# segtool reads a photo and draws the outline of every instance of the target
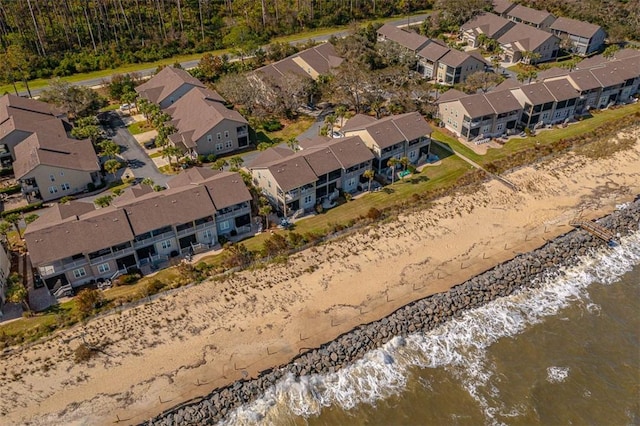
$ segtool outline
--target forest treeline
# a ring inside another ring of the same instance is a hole
[[[398,15],[434,8],[433,25],[441,29],[454,29],[474,10],[491,8],[491,0],[0,0],[0,79],[5,83],[36,78],[47,78],[116,67],[123,64],[155,61],[181,53],[195,53],[222,48],[231,48],[241,53],[250,51],[274,36],[290,34],[313,28],[347,24],[355,20]],[[603,25],[617,39],[640,39],[639,16],[640,0],[532,0],[526,3],[566,16],[574,17]]]

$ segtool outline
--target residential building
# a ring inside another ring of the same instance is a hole
[[[484,71],[488,65],[482,57],[478,55],[470,54],[453,49],[450,49],[445,55],[438,60],[438,64],[436,76],[436,81],[443,84],[453,85],[464,82],[468,76],[474,73]]]
[[[100,165],[92,144],[89,140],[78,140],[69,138],[65,135],[55,138],[53,133],[37,131],[26,138],[15,147],[16,160],[13,164],[15,176],[22,186],[22,191],[28,199],[37,198],[47,201],[82,192],[101,183]]]
[[[558,54],[560,38],[550,33],[521,23],[518,23],[512,27],[508,31],[498,38],[498,42],[503,50],[503,57],[505,61],[514,63],[522,60],[524,63],[536,63],[545,62],[554,59]],[[538,54],[540,58],[526,58],[527,52]]]
[[[380,42],[393,42],[397,44],[407,51],[415,54],[430,42],[428,38],[412,31],[407,31],[390,24],[384,24],[377,30],[378,40]]]
[[[515,132],[522,113],[522,106],[509,90],[503,90],[481,94],[471,95],[439,104],[439,115],[446,128],[469,141],[487,138]]]
[[[221,102],[225,100],[215,92],[205,88],[195,87],[179,99],[165,111],[173,118],[171,122],[177,130],[175,134],[169,135],[169,139],[172,143],[193,156],[210,154],[221,155],[236,151],[249,146],[249,135],[248,122],[236,111],[228,108]]]
[[[507,0],[492,0],[493,9],[493,13],[506,19],[507,13],[517,5]]]
[[[527,128],[536,129],[544,125],[548,125],[565,121],[574,117],[575,106],[580,94],[566,79],[561,79],[542,83],[535,83],[522,86],[510,91],[522,105],[523,110],[520,121],[521,125]]]
[[[555,20],[555,17],[547,11],[535,9],[520,5],[516,5],[505,12],[506,18],[518,23],[522,23],[538,29],[545,30],[551,26]]]
[[[417,165],[424,163],[429,155],[432,129],[423,117],[417,112],[403,114],[390,116],[377,120],[361,115],[356,115],[345,123],[341,130],[346,136],[359,136],[365,144],[374,154],[373,167],[376,172],[382,174],[388,171],[387,161],[392,157],[399,159],[406,156],[412,164]]]
[[[327,75],[341,64],[343,60],[336,52],[334,46],[327,42],[308,49],[304,50],[274,63],[256,69],[253,75],[260,80],[269,79],[278,84],[283,84],[283,78],[289,75],[294,75],[302,77],[307,77],[315,80],[321,75]]]
[[[15,161],[14,147],[37,130],[44,130],[48,133],[53,131],[58,137],[71,129],[71,125],[66,121],[66,114],[54,106],[37,100],[6,94],[0,98],[0,158],[4,161]]]
[[[170,257],[207,250],[217,244],[221,234],[231,235],[251,232],[251,196],[239,174],[201,169],[191,169],[170,180],[168,190],[156,192],[146,185],[139,185],[126,189],[109,207],[97,209],[93,204],[79,201],[55,205],[39,212],[40,217],[27,227],[24,236],[32,263],[50,289],[60,285],[79,286],[93,280],[111,278],[135,267],[146,273],[165,265]]]
[[[568,18],[560,17],[555,20],[549,28],[555,35],[562,39],[567,37],[573,46],[572,51],[580,55],[588,55],[599,50],[604,44],[606,37],[606,32],[600,26],[586,22]]]
[[[278,210],[286,216],[314,209],[316,205],[335,197],[339,191],[351,193],[356,192],[360,183],[364,180],[362,176],[365,171],[371,169],[372,153],[359,136],[333,139],[326,137],[318,137],[299,142],[302,150],[295,152],[287,148],[276,147],[266,150],[253,162],[248,166],[255,184]]]
[[[425,78],[435,80],[440,83],[452,85],[464,82],[469,75],[484,70],[487,64],[482,57],[452,49],[435,40],[430,40],[425,46],[417,52],[418,62],[418,67],[417,71]]]
[[[205,88],[204,84],[184,70],[176,68],[170,66],[166,66],[149,80],[135,88],[140,98],[145,99],[150,102],[159,105],[161,109],[167,108],[195,87]]]
[[[461,26],[461,40],[472,47],[479,47],[479,41],[482,35],[490,39],[498,39],[516,24],[512,21],[490,13],[484,13],[475,17]]]
[[[7,282],[10,275],[11,264],[10,255],[10,251],[7,247],[6,241],[2,241],[0,244],[0,319],[3,314],[2,308],[6,300]]]

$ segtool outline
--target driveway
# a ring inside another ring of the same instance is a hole
[[[121,117],[115,113],[111,113],[110,127],[113,135],[111,139],[121,147],[120,157],[125,161],[132,165],[132,167],[128,167],[122,171],[123,176],[131,176],[142,179],[147,178],[151,178],[156,185],[166,186],[167,181],[173,176],[163,174],[158,170],[155,164],[146,151],[131,134],[126,127]]]

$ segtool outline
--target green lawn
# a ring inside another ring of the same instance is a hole
[[[140,121],[132,123],[132,124],[127,127],[129,131],[132,135],[135,135],[147,132],[153,130],[154,130],[150,123],[147,122],[149,121],[143,120],[145,121]]]

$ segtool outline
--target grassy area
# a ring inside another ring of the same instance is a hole
[[[381,191],[365,194],[357,200],[349,201],[325,212],[296,223],[293,230],[298,234],[315,233],[325,234],[333,226],[337,224],[347,226],[367,214],[373,208],[380,210],[392,207],[411,209],[415,205],[423,205],[422,197],[441,193],[445,190],[456,187],[465,179],[469,181],[467,173],[472,167],[457,156],[446,156],[446,152],[437,152],[443,158],[439,166],[427,166],[421,172],[386,187]],[[480,156],[453,138],[436,129],[433,134],[434,138],[450,146],[482,164],[498,159],[508,158],[537,144],[545,145],[580,135],[588,135],[607,123],[611,123],[626,116],[640,112],[640,103],[595,113],[593,117],[564,128],[541,132],[539,136],[522,139],[512,139],[501,149],[490,149],[486,156]],[[74,317],[75,304],[73,300],[34,316],[0,326],[0,333],[9,336],[22,335],[24,340],[32,340],[47,334],[61,324],[70,324]],[[136,284],[112,288],[104,293],[107,301],[116,303],[138,299],[143,295],[144,286],[157,279],[170,287],[181,277],[175,267],[160,271],[152,276],[143,278]],[[265,232],[243,241],[247,248],[254,251],[262,249],[264,241],[270,237],[270,233]],[[215,255],[203,258],[202,262],[211,265],[221,265],[222,255]],[[435,152],[440,148],[434,147]]]
[[[150,158],[157,158],[162,156],[164,154],[160,151],[154,153],[149,155]]]
[[[206,53],[215,55],[230,54],[230,49],[221,49],[208,52],[178,55],[152,62],[129,64],[108,69],[84,73],[80,73],[66,77],[62,77],[62,80],[72,83],[93,79],[107,79],[114,74],[125,74],[165,65],[171,65],[177,62],[184,62],[198,60]],[[280,41],[285,42],[304,41],[316,37],[328,35],[334,32],[348,30],[351,26],[339,26],[333,27],[315,29],[287,36],[278,37],[271,40],[271,42]],[[40,78],[29,81],[29,85],[30,89],[36,89],[44,87],[48,85],[49,79]],[[360,23],[362,25],[366,25],[370,23],[382,23],[398,19],[402,16],[393,16]],[[14,93],[13,85],[9,84],[0,86],[0,93]],[[26,88],[22,82],[16,82],[17,91],[26,91]],[[430,10],[415,12],[412,16],[430,12]]]
[[[146,120],[141,121],[135,122],[128,126],[127,127],[127,128],[132,135],[135,135],[147,132],[153,130],[154,130],[150,123]]]
[[[279,131],[269,132],[263,129],[256,131],[257,144],[263,143],[274,144],[278,141],[285,142],[290,139],[298,136],[310,128],[313,124],[315,120],[313,117],[305,115],[298,115],[296,119],[291,121],[285,120],[281,123],[285,126]]]
[[[105,112],[118,110],[120,105],[116,103],[108,105],[107,106],[100,109],[100,112]]]

